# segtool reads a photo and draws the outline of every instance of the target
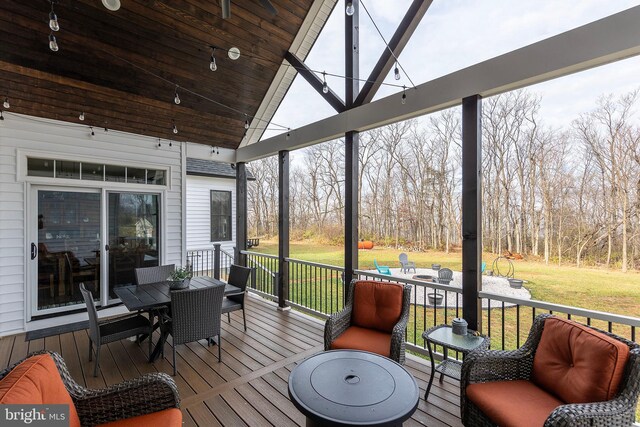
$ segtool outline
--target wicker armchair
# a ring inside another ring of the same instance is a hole
[[[332,314],[325,324],[324,335],[324,349],[328,350],[332,349],[332,345],[349,327],[353,326],[354,299],[355,287],[360,283],[402,286],[402,295],[400,315],[391,332],[391,342],[388,357],[403,365],[405,358],[405,333],[406,327],[409,317],[409,310],[411,291],[411,286],[407,285],[400,285],[396,283],[391,283],[368,281],[360,281],[354,279],[350,284],[348,290],[348,295],[346,304],[342,311]],[[368,348],[350,347],[355,349],[373,351]]]
[[[0,381],[18,365],[31,356],[39,354],[49,354],[53,360],[64,385],[73,402],[82,426],[92,426],[152,413],[172,408],[179,408],[180,400],[176,384],[170,376],[164,373],[157,373],[147,374],[135,379],[125,381],[103,389],[88,389],[75,382],[71,376],[62,357],[58,353],[47,351],[40,351],[33,354],[0,372]]]
[[[464,360],[461,376],[461,414],[463,424],[469,426],[496,426],[467,396],[467,386],[474,383],[485,383],[499,381],[531,380],[533,373],[534,358],[541,340],[545,322],[551,315],[544,314],[536,317],[526,342],[520,349],[513,351],[503,351],[487,350],[471,352]],[[544,427],[559,426],[630,426],[634,421],[640,386],[640,345],[610,333],[589,327],[590,330],[595,330],[628,346],[630,351],[618,389],[613,399],[594,403],[583,403],[563,404],[555,408],[544,422]]]

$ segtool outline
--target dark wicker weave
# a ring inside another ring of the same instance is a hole
[[[75,382],[67,369],[63,359],[58,353],[47,351],[41,351],[30,354],[27,358],[37,354],[49,354],[53,359],[64,384],[72,399],[79,416],[82,426],[92,426],[160,411],[171,408],[179,408],[180,400],[176,384],[170,376],[164,373],[147,374],[135,379],[130,380],[102,389],[88,389]],[[0,372],[0,380],[14,368],[26,358]]]
[[[471,402],[466,399],[466,386],[472,383],[512,380],[530,380],[535,352],[540,341],[545,321],[550,315],[544,314],[536,317],[526,342],[520,349],[513,351],[494,351],[488,350],[471,352],[464,360],[462,369],[461,390],[461,413],[463,424],[469,426],[495,426],[495,424]],[[593,328],[591,328],[622,342],[630,347],[630,354],[617,396],[609,401],[593,403],[561,405],[552,412],[545,422],[544,427],[559,426],[563,427],[574,426],[600,426],[605,427],[628,426],[633,425],[640,387],[640,345],[610,333]]]
[[[346,304],[342,311],[332,314],[325,324],[324,335],[324,346],[325,350],[330,350],[332,342],[340,336],[351,324],[351,316],[353,309],[354,288],[358,280],[354,279],[350,284],[348,290],[348,295]],[[406,327],[409,317],[409,309],[411,293],[411,285],[403,285],[403,299],[401,316],[398,322],[393,328],[391,341],[390,358],[401,364],[404,364],[405,358],[405,333]]]
[[[135,272],[136,284],[141,285],[159,282],[166,281],[169,277],[175,270],[175,264],[171,264],[169,265],[165,265],[152,267],[140,268],[136,268],[134,272]]]
[[[251,268],[233,264],[231,266],[228,283],[241,289],[241,292],[226,295],[222,303],[222,313],[227,313],[228,317],[228,321],[230,324],[230,312],[238,310],[242,310],[244,327],[245,332],[247,329],[245,311],[245,305],[244,303],[246,286],[251,272]]]
[[[212,337],[218,337],[218,358],[221,362],[221,341],[220,332],[221,310],[224,293],[224,283],[219,285],[171,292],[172,317],[163,324],[164,333],[173,335],[173,364],[174,376],[177,372],[176,361],[176,345],[206,339],[210,342]]]
[[[93,375],[97,377],[100,355],[100,346],[104,344],[139,335],[148,334],[149,338],[149,354],[151,354],[151,335],[153,331],[153,327],[151,322],[140,314],[128,315],[100,322],[98,320],[97,312],[91,292],[86,289],[84,283],[80,283],[80,289],[87,307],[89,318],[89,361],[92,360],[93,351],[95,346],[96,358]]]

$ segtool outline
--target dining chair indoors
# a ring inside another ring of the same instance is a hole
[[[240,310],[242,310],[244,330],[247,331],[245,311],[245,302],[246,286],[251,272],[251,268],[233,264],[231,266],[228,283],[241,289],[241,292],[226,295],[222,303],[222,313],[226,313],[228,317],[228,321],[230,324],[230,312]]]
[[[222,302],[224,295],[224,284],[201,288],[173,291],[171,293],[171,318],[166,317],[162,323],[163,334],[173,335],[173,375],[177,374],[176,355],[176,345],[206,339],[210,344],[212,337],[217,337],[219,363],[221,359],[221,344],[220,327]]]
[[[101,345],[127,338],[144,334],[151,336],[152,330],[152,326],[149,320],[140,314],[135,314],[102,321],[98,320],[97,312],[91,292],[85,288],[84,283],[80,283],[79,287],[87,307],[89,318],[89,360],[92,360],[93,351],[95,346],[96,358],[93,375],[97,377]],[[149,354],[151,354],[151,339],[149,339]]]

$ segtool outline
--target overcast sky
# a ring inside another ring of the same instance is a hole
[[[417,85],[477,63],[640,4],[640,1],[565,0],[434,0],[399,59],[411,80]],[[546,124],[556,127],[568,126],[577,115],[593,108],[598,97],[607,93],[621,94],[640,87],[640,57],[630,59],[532,86],[528,90],[542,96],[541,114]],[[334,112],[304,79],[298,75],[272,121],[294,128],[331,116]],[[340,0],[306,61],[307,65],[315,70],[344,75],[344,1]],[[386,39],[390,39],[408,7],[411,0],[362,0]],[[360,13],[360,78],[367,78],[385,45],[365,12]],[[341,97],[344,93],[344,80],[327,77],[328,83]],[[378,98],[398,92],[398,88],[384,87],[376,94]],[[412,86],[404,74],[399,84]],[[396,84],[392,71],[385,81]],[[270,132],[266,137],[280,132]]]

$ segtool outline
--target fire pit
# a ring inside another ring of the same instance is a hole
[[[431,275],[419,274],[420,275],[416,275],[412,276],[412,279],[418,280],[422,280],[432,282],[436,282],[437,280],[437,278]]]

